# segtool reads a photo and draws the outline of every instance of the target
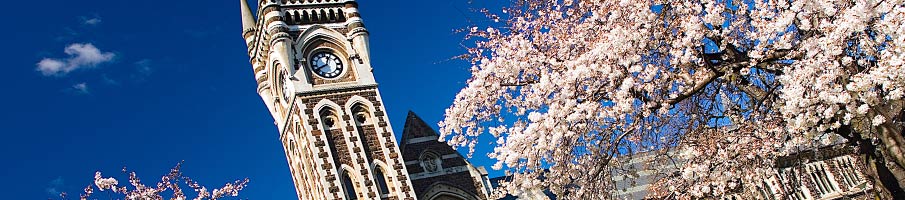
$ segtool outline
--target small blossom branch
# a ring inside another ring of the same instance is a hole
[[[199,200],[210,199],[212,200],[238,196],[239,192],[245,188],[249,181],[247,178],[229,183],[220,188],[213,189],[212,191],[182,174],[181,169],[182,163],[178,163],[167,175],[161,176],[160,181],[153,185],[144,185],[138,177],[135,172],[128,172],[124,167],[123,172],[128,174],[128,178],[129,186],[121,185],[118,180],[112,177],[104,177],[101,172],[96,172],[94,178],[94,184],[86,187],[80,197],[81,200],[86,200],[96,194],[95,190],[102,192],[108,192],[123,199],[161,200],[165,199],[174,200],[181,200],[190,199]],[[186,196],[181,186],[180,182],[184,184],[196,192],[198,194],[193,198]],[[163,198],[166,194],[170,198]]]

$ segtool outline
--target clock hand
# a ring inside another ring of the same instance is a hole
[[[326,66],[326,64],[322,64],[324,65],[319,65],[314,68],[317,70],[319,70]],[[317,64],[316,62],[315,65]]]

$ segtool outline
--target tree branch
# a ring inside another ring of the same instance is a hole
[[[523,82],[521,82],[521,81],[513,83],[502,83],[499,85],[509,87],[525,86],[537,83],[537,81],[531,80]]]

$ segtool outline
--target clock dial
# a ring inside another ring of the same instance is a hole
[[[321,52],[314,54],[311,58],[310,65],[313,71],[318,75],[325,78],[334,78],[339,76],[343,72],[344,68],[343,64],[340,58],[333,53],[325,52]]]
[[[286,72],[282,70],[281,74],[280,83],[282,91],[282,97],[284,101],[288,102],[292,92],[289,86],[291,83],[288,79],[289,78]]]

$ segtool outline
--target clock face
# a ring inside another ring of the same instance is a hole
[[[326,78],[334,78],[339,76],[343,72],[344,68],[343,64],[340,58],[333,53],[325,52],[320,52],[315,54],[311,57],[310,64],[313,71],[320,76]]]
[[[286,72],[282,70],[281,74],[280,83],[282,91],[282,97],[284,101],[288,102],[292,92],[289,86],[291,83],[288,79],[289,78]]]

